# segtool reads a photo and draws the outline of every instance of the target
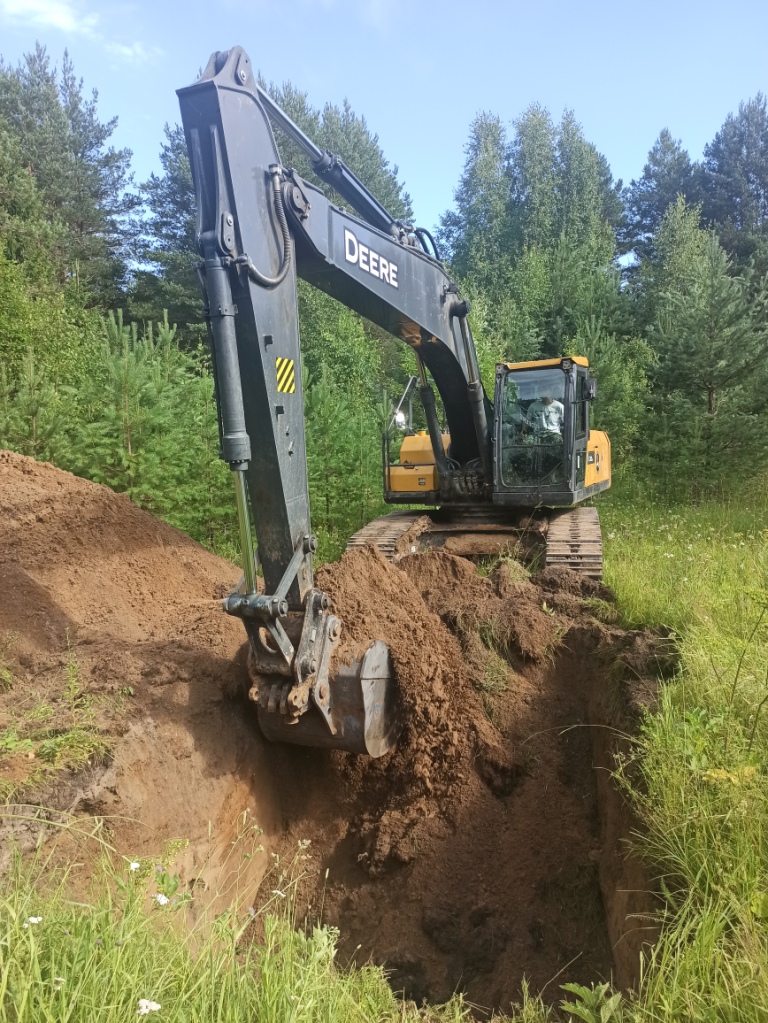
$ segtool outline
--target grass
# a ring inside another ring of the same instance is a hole
[[[0,692],[6,692],[11,690],[14,684],[13,675],[8,662],[8,656],[17,639],[16,634],[12,633],[8,633],[0,642]]]
[[[600,505],[606,543],[606,581],[616,590],[620,617],[630,626],[664,625],[676,633],[682,660],[678,678],[662,688],[658,711],[646,719],[633,759],[621,768],[645,828],[637,843],[655,869],[667,906],[661,940],[645,968],[644,983],[631,1017],[652,1021],[702,1020],[765,1021],[768,1017],[768,725],[768,529],[768,505],[735,501],[666,508],[628,501],[619,493]]]
[[[159,857],[140,860],[117,857],[97,825],[90,833],[73,836],[82,844],[94,840],[100,853],[88,896],[77,894],[84,886],[72,867],[57,870],[40,855],[25,864],[19,856],[0,887],[0,1020],[21,1023],[121,1023],[141,1015],[172,1023],[227,1023],[245,1020],[273,1023],[454,1023],[470,1018],[470,1006],[458,995],[446,1005],[420,1009],[395,997],[381,968],[369,964],[345,971],[335,965],[336,930],[296,919],[297,895],[305,873],[306,843],[300,843],[294,859],[285,865],[276,860],[262,890],[270,893],[261,909],[235,901],[217,915],[193,903],[197,888],[185,889],[174,872],[173,859],[184,843],[170,843]],[[241,828],[228,856],[226,875],[231,886],[232,863],[264,852],[257,843],[260,831],[244,813]],[[540,1002],[524,991],[518,1023],[532,1023],[547,1016]]]
[[[477,681],[477,685],[481,692],[495,696],[501,696],[508,688],[510,668],[508,662],[494,651],[489,650],[485,663],[483,677]]]
[[[70,650],[64,670],[60,690],[50,697],[50,702],[39,697],[34,699],[28,709],[15,709],[8,724],[0,730],[0,766],[6,766],[10,760],[14,761],[14,780],[0,779],[0,799],[7,801],[18,796],[19,792],[41,781],[46,770],[77,770],[107,754],[111,743],[98,729],[93,701],[81,685],[79,666]]]

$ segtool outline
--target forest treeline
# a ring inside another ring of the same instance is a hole
[[[698,162],[663,128],[639,177],[625,186],[614,179],[607,159],[586,139],[572,111],[557,120],[536,104],[507,126],[495,113],[481,112],[470,126],[464,169],[437,235],[441,253],[472,304],[471,322],[486,383],[492,383],[494,361],[586,353],[600,382],[593,422],[611,433],[617,471],[665,494],[695,497],[752,482],[768,468],[768,383],[764,353],[768,336],[768,108],[761,93],[730,113]],[[133,180],[130,151],[111,144],[116,120],[101,118],[96,92],[87,97],[67,55],[58,68],[40,45],[18,65],[0,63],[0,444],[108,484],[214,547],[224,550],[233,525],[228,469],[219,462],[215,410],[196,265],[194,199],[183,133],[169,125],[160,144],[160,171],[143,183]],[[412,371],[408,350],[342,306],[299,282],[312,518],[331,540],[329,550],[381,508],[380,435],[393,401]],[[319,144],[339,154],[395,216],[413,219],[410,197],[367,122],[347,105],[314,107],[306,94],[288,84],[268,89],[290,116]],[[278,137],[282,159],[312,180],[311,170],[287,138]]]

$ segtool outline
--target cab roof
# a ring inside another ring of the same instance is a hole
[[[560,367],[563,362],[567,360],[580,366],[588,367],[589,363],[587,358],[582,356],[567,356],[562,358],[515,363],[504,362],[497,364],[505,367],[510,370],[516,370],[546,368]]]

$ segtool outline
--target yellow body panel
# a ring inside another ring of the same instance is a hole
[[[389,489],[394,492],[406,492],[433,491],[439,489],[439,482],[434,460],[434,456],[429,435],[426,431],[420,431],[416,434],[404,436],[400,450],[399,463],[389,467]],[[446,450],[450,440],[449,434],[443,434],[443,445]]]
[[[606,433],[594,430],[590,430],[587,446],[587,461],[584,484],[585,488],[610,479],[611,473],[611,450],[610,441]]]
[[[512,370],[516,370],[549,367],[559,367],[564,358],[568,358],[572,362],[577,365],[585,367],[589,367],[588,358],[580,356],[569,356],[553,359],[541,360],[517,363],[499,363],[499,365],[503,365]]]

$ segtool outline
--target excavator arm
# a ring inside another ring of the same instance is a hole
[[[456,474],[479,472],[490,494],[492,483],[490,405],[480,382],[476,353],[467,321],[468,306],[440,263],[409,228],[392,218],[340,159],[316,147],[257,85],[249,58],[241,47],[213,55],[198,82],[178,92],[197,201],[197,232],[219,418],[221,455],[234,472],[246,586],[225,601],[226,611],[242,618],[251,641],[253,690],[262,728],[269,737],[381,755],[397,737],[397,718],[389,655],[384,643],[374,643],[362,659],[329,678],[328,664],[342,625],[332,614],[327,597],[313,586],[312,555],[316,546],[310,523],[297,300],[297,274],[407,343],[416,354],[424,406],[441,488],[448,494]],[[366,219],[352,215],[330,202],[323,192],[281,164],[270,117],[309,155],[314,170]],[[446,459],[427,368],[441,395],[451,435],[451,463]],[[264,579],[264,593],[257,592],[248,508],[250,502]]]

